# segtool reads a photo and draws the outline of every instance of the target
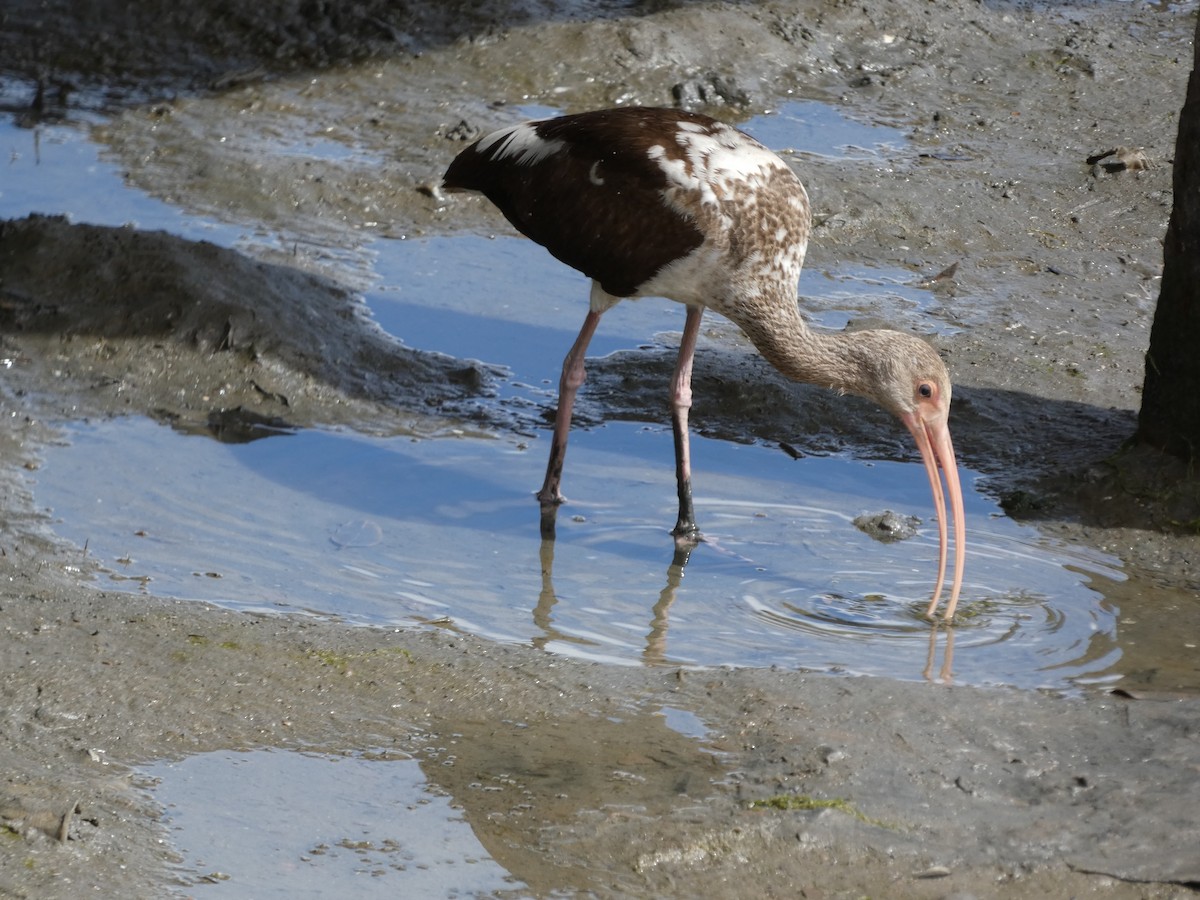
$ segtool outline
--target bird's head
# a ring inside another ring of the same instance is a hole
[[[850,371],[855,373],[847,387],[848,391],[872,400],[898,417],[907,425],[916,421],[945,425],[948,420],[952,389],[949,374],[937,352],[925,341],[915,336],[892,330],[846,331],[843,335],[853,357]]]

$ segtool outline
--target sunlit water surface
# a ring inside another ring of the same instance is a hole
[[[72,425],[63,446],[49,450],[34,496],[56,516],[56,527],[122,586],[253,610],[305,611],[358,623],[404,625],[431,623],[584,658],[620,663],[805,667],[818,670],[1063,689],[1109,668],[1116,659],[1115,613],[1089,585],[1094,577],[1119,578],[1110,561],[1051,541],[1008,520],[965,471],[969,557],[959,627],[934,633],[922,615],[935,576],[936,536],[924,474],[919,465],[834,458],[792,459],[774,447],[695,439],[697,513],[707,538],[680,569],[667,530],[675,516],[670,429],[618,422],[573,437],[557,544],[540,542],[533,491],[541,482],[546,436],[524,443],[510,436],[415,441],[317,430],[233,446],[179,433],[141,418]],[[550,406],[556,372],[584,313],[588,283],[526,240],[465,236],[376,242],[371,249],[376,284],[366,298],[379,324],[406,344],[508,367],[500,392]],[[23,129],[0,123],[0,217],[40,211],[103,224],[136,223],[234,247],[255,229],[203,220],[128,187],[81,130],[69,124]],[[827,328],[869,315],[928,332],[945,330],[936,296],[910,271],[862,268],[804,273],[801,302]],[[864,158],[904,140],[901,131],[848,121],[827,106],[796,102],[746,127],[772,146]],[[682,309],[666,301],[625,303],[606,316],[591,353],[637,348],[682,325]],[[915,539],[879,544],[853,527],[853,516],[889,509],[926,520]],[[299,138],[280,152],[304,152]]]

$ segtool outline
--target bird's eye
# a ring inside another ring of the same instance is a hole
[[[919,385],[917,390],[920,397],[928,399],[932,397],[934,392],[932,385],[926,382]]]

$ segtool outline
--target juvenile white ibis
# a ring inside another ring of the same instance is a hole
[[[503,128],[476,141],[457,156],[442,179],[447,190],[477,191],[489,198],[515,228],[591,279],[590,310],[564,362],[546,478],[538,496],[551,536],[575,397],[585,378],[585,352],[603,313],[625,298],[660,295],[686,305],[686,318],[671,390],[679,511],[673,533],[682,539],[698,539],[692,500],[688,426],[693,356],[704,310],[710,308],[735,322],[767,360],[788,378],[866,397],[897,415],[914,436],[930,481],[939,529],[939,569],[928,616],[936,610],[945,580],[948,547],[946,506],[938,464],[944,473],[955,525],[955,566],[945,620],[952,618],[961,588],[965,554],[962,494],[948,423],[952,383],[936,351],[917,337],[890,330],[825,333],[810,331],[799,312],[797,289],[811,225],[810,201],[800,180],[780,158],[740,130],[702,115],[669,109],[618,108],[529,122]]]

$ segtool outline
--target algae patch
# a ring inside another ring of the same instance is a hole
[[[846,798],[818,798],[807,795],[786,794],[750,801],[748,808],[752,810],[807,811],[819,811],[829,809],[840,811],[865,823],[895,830],[896,826],[868,816],[861,812]]]

